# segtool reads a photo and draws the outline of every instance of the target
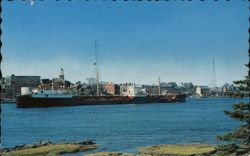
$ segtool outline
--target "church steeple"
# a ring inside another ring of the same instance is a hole
[[[63,80],[64,80],[64,72],[62,67],[60,70],[60,73],[59,78]]]

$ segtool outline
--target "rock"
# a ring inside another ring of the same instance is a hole
[[[89,140],[85,141],[78,141],[72,142],[72,144],[85,145],[91,145],[95,144],[92,140]]]
[[[136,156],[134,154],[128,153],[114,152],[97,152],[99,153],[87,154],[85,155],[87,156]]]
[[[37,144],[27,144],[29,145],[25,145],[24,148],[34,148],[38,147]]]
[[[250,151],[249,153],[242,155],[243,156],[249,156],[250,155]]]
[[[20,150],[24,148],[16,147],[15,150]]]
[[[53,143],[50,141],[41,141],[40,144],[40,146],[45,146]]]
[[[22,145],[16,146],[12,149],[14,150],[18,150],[23,149],[25,145],[24,144]],[[11,149],[10,147],[9,149]]]
[[[2,148],[4,149],[0,149],[0,153],[13,151],[15,149],[11,148]]]
[[[71,144],[81,144],[83,142],[79,141],[75,141],[71,142]],[[69,142],[65,143],[68,144],[68,143]],[[64,142],[63,144],[65,144]]]
[[[91,145],[95,144],[92,140],[88,140],[86,141],[85,141],[81,144],[86,145]]]

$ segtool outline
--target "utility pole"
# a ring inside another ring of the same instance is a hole
[[[158,79],[158,93],[160,97],[161,93],[161,85],[160,82],[161,84],[160,78],[159,76]]]

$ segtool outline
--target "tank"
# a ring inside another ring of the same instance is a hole
[[[28,87],[21,87],[21,95],[31,95],[32,93],[32,88]]]

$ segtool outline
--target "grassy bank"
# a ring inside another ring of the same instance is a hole
[[[235,156],[234,152],[233,154],[228,153],[226,154],[216,150],[216,146],[200,144],[177,145],[172,145],[170,144],[168,145],[162,145],[143,147],[138,148],[138,153],[136,154],[131,153],[111,152],[101,152],[89,154],[85,155],[88,156],[225,156],[223,155],[231,156]],[[0,153],[1,155],[8,156],[56,156],[65,153],[73,153],[77,152],[90,150],[98,148],[96,144],[84,144],[86,145],[80,144],[75,144],[67,143],[65,144],[50,144],[43,146],[31,148],[20,149],[12,150],[14,151]]]
[[[143,154],[152,154],[161,155],[165,154],[184,155],[194,155],[194,154],[198,155],[203,154],[207,154],[215,152],[215,147],[211,145],[193,144],[189,145],[162,145],[154,146],[144,147],[138,148],[138,151]]]
[[[94,149],[98,148],[96,144],[90,145],[70,144],[49,144],[47,145],[33,148],[29,148],[14,150],[15,151],[5,152],[1,153],[1,155],[6,156],[46,156],[44,155],[50,156],[54,156],[65,153],[73,153],[81,151],[85,151]]]
[[[138,150],[139,154],[122,153],[114,152],[102,152],[91,154],[86,155],[89,156],[162,156],[160,155],[169,156],[188,156],[193,155],[191,156],[198,155],[209,155],[213,153],[215,153],[215,146],[209,145],[202,145],[198,144],[196,145],[191,144],[193,145],[160,145],[154,146],[142,147],[138,148]]]

